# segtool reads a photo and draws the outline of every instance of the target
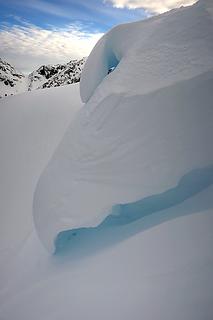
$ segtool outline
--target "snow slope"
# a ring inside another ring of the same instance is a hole
[[[82,320],[142,320],[213,320],[213,233],[212,226],[213,222],[212,115],[213,70],[204,63],[199,74],[201,64],[195,64],[191,76],[182,77],[180,81],[175,78],[167,85],[159,84],[146,93],[139,92],[138,78],[133,76],[138,72],[137,64],[126,65],[130,78],[120,92],[113,77],[118,77],[121,61],[114,71],[108,75],[99,83],[94,81],[92,86],[84,87],[92,69],[90,57],[84,73],[84,81],[81,93],[91,99],[81,108],[78,85],[33,92],[13,97],[0,101],[0,145],[1,151],[0,174],[1,178],[0,225],[0,320],[65,320],[69,319]],[[195,42],[210,37],[211,19],[206,19],[211,11],[205,1],[193,7],[171,12],[148,21],[162,20],[163,25],[172,14],[174,20],[179,17],[180,27],[188,23],[196,30]],[[134,50],[126,53],[126,57],[131,54],[140,61],[140,50],[137,56]],[[32,207],[36,226],[33,230],[31,224]],[[100,59],[98,45],[92,55],[97,51],[97,64]],[[52,256],[43,245],[56,252]],[[203,17],[199,22],[200,32],[197,23],[198,16]],[[187,38],[187,27],[182,38]],[[36,187],[36,191],[33,204],[33,193]],[[61,142],[53,155],[55,149],[62,138]],[[210,48],[206,42],[207,53]]]
[[[179,205],[144,218],[134,223],[114,228],[108,228],[98,233],[92,233],[83,239],[76,236],[72,237],[68,246],[62,255],[50,256],[33,233],[15,254],[9,266],[1,266],[0,295],[0,319],[9,320],[13,319],[22,320],[63,320],[70,319],[135,320],[178,320],[182,319],[193,320],[211,320],[213,315],[213,298],[212,294],[213,282],[213,258],[212,254],[213,234],[212,230],[213,218],[213,190],[212,186],[202,192]]]
[[[34,218],[36,229],[41,240],[50,251],[54,251],[56,237],[61,231],[97,226],[110,214],[118,214],[114,206],[130,203],[166,192],[179,184],[185,176],[192,176],[186,184],[181,183],[183,199],[192,196],[195,191],[193,186],[196,180],[197,189],[213,182],[213,150],[212,146],[213,126],[212,92],[213,88],[213,19],[203,2],[190,7],[182,8],[148,20],[116,27],[100,40],[87,60],[80,85],[82,99],[88,102],[71,125],[40,179],[35,193],[34,204]],[[121,60],[115,70],[108,75],[108,71],[115,61]],[[178,190],[169,205],[175,205],[179,200]],[[127,46],[126,38],[131,39]]]
[[[0,181],[0,213],[1,219],[0,228],[1,240],[0,249],[5,250],[24,239],[32,228],[32,213],[31,211],[33,194],[38,178],[57,145],[61,139],[70,121],[81,105],[80,98],[78,92],[78,84],[68,87],[53,90],[43,91],[37,91],[7,98],[0,101],[0,146],[1,150]],[[72,99],[72,105],[70,105],[70,99]]]

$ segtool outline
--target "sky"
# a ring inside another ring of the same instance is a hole
[[[192,4],[196,0],[0,0],[0,57],[13,65],[20,71],[26,74],[37,68],[43,64],[52,64],[69,62],[72,59],[76,59],[88,56],[95,44],[102,35],[117,24],[135,21],[145,19],[155,14],[159,14],[179,6]]]

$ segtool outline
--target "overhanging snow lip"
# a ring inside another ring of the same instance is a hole
[[[116,68],[123,56],[117,57],[115,45],[112,40],[113,36],[117,29],[119,30],[120,26],[116,26],[103,36],[97,43],[88,57],[84,67],[81,75],[80,88],[80,94],[82,102],[87,103],[94,93],[96,89],[101,83],[105,77],[109,74],[109,70],[112,68]],[[99,71],[98,74],[93,72],[93,66]]]

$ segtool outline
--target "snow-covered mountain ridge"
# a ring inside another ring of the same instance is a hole
[[[26,82],[25,77],[22,73],[18,72],[15,68],[8,63],[4,61],[0,58],[0,98],[4,96],[7,96],[23,92],[26,88]]]
[[[66,85],[79,82],[80,80],[82,70],[86,60],[86,58],[72,60],[65,64],[47,65],[43,65],[38,69],[32,72],[26,76],[21,73],[16,71],[14,67],[10,64],[0,58],[0,97],[3,97],[37,89],[41,89]]]
[[[79,82],[80,80],[81,73],[86,60],[86,58],[83,58],[79,60],[78,59],[72,60],[69,62],[65,64],[49,65],[44,65],[42,66],[37,70],[33,72],[28,76],[29,80],[29,84],[28,89],[29,91],[35,89],[41,89],[60,86]]]

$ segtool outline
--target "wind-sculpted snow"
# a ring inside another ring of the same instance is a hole
[[[82,72],[80,88],[81,96],[83,102],[87,102],[92,96],[94,103],[100,101],[105,97],[113,93],[124,93],[125,95],[142,94],[173,84],[184,79],[189,79],[213,68],[213,2],[210,0],[203,0],[194,5],[194,6],[171,11],[144,21],[121,25],[117,26],[101,38],[91,53]],[[109,69],[117,66],[113,73],[107,76]]]
[[[162,193],[175,187],[184,175],[203,168],[205,174],[200,176],[201,181],[207,179],[211,184],[212,170],[208,180],[205,169],[213,164],[212,135],[213,111],[212,107],[213,73],[209,72],[193,79],[187,80],[149,94],[126,97],[120,94],[108,96],[94,108],[93,104],[87,104],[80,112],[77,117],[71,125],[49,164],[40,179],[34,198],[34,220],[39,237],[49,250],[54,251],[54,241],[58,233],[64,230],[94,227],[100,224],[111,212],[115,205],[120,205],[136,201]],[[184,195],[179,201],[192,195],[194,188],[200,190],[200,181],[198,185],[193,187],[193,182],[179,189]],[[160,204],[159,209],[163,206],[168,207],[167,203],[174,204],[172,198]]]
[[[129,221],[144,214],[140,205],[146,198],[167,192],[168,197],[158,202],[155,211],[179,202],[193,195],[196,190],[202,189],[204,185],[212,183],[212,170],[208,179],[205,169],[213,164],[213,150],[212,146],[213,122],[212,94],[213,90],[213,22],[208,2],[203,1],[189,8],[182,8],[148,20],[116,27],[100,40],[87,60],[80,85],[82,99],[87,102],[68,129],[63,139],[41,177],[38,183],[34,198],[34,221],[37,232],[41,240],[50,251],[54,251],[54,241],[59,233],[66,230],[94,227],[98,226],[116,208],[121,208],[121,217],[127,208],[128,215],[120,218]],[[199,172],[200,169],[204,170],[197,182],[177,185],[189,172]],[[109,69],[117,65],[114,71],[107,76]],[[174,188],[178,193],[168,191]]]
[[[69,250],[73,250],[77,245],[81,244],[85,246],[85,243],[89,243],[91,237],[94,246],[94,235],[97,235],[97,242],[102,239],[102,243],[99,243],[99,246],[109,245],[111,243],[119,241],[124,237],[129,236],[123,230],[118,228],[153,214],[153,219],[150,219],[148,226],[143,225],[144,229],[150,228],[156,224],[156,221],[154,213],[173,207],[192,197],[198,193],[206,189],[213,184],[213,166],[210,167],[194,170],[184,176],[179,182],[177,186],[163,193],[151,196],[135,202],[117,205],[113,206],[110,213],[103,221],[103,222],[96,227],[90,228],[82,228],[60,232],[55,239],[55,254],[63,254],[69,252]],[[178,217],[180,213],[177,215],[169,215],[161,217],[157,221],[158,224]],[[118,235],[112,237],[116,226]],[[192,213],[188,211],[183,213],[185,215]],[[110,239],[106,240],[106,239],[110,233]],[[97,244],[93,250],[97,250]]]
[[[87,104],[81,106],[78,85],[43,90],[0,100],[1,185],[0,244],[0,319],[9,320],[62,320],[71,318],[77,320],[130,320],[178,320],[182,319],[193,320],[213,319],[213,228],[213,107],[212,20],[212,0],[204,0],[192,7],[173,11],[144,22],[118,27],[110,33],[115,42],[107,41],[101,53],[99,44],[94,50],[85,69],[81,90]],[[34,228],[29,220],[33,208]],[[126,38],[122,39],[122,29],[126,29]],[[55,254],[51,255],[45,250],[44,246]],[[167,53],[163,48],[171,48]]]

